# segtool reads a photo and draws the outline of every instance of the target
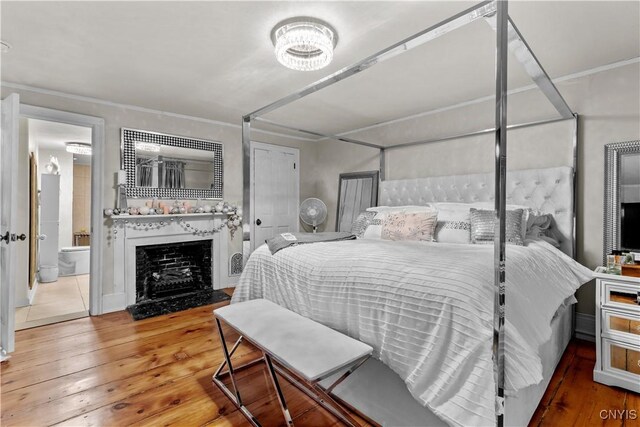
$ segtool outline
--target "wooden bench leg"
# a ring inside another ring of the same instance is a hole
[[[264,358],[273,384],[286,422],[289,427],[294,425],[288,409],[286,405],[286,401],[278,381],[273,365],[271,358],[266,352],[263,352]]]

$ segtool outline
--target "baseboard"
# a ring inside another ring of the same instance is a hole
[[[28,301],[29,305],[33,304],[33,301],[37,292],[38,284],[39,286],[39,281],[36,279],[34,282],[34,283],[32,288],[28,290]]]
[[[595,342],[595,333],[596,319],[594,315],[586,314],[576,312],[576,328],[575,332],[576,338],[593,342]]]
[[[124,310],[126,307],[126,293],[116,293],[114,294],[108,294],[102,296],[102,313],[104,314],[112,312]]]

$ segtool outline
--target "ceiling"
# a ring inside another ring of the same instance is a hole
[[[91,144],[91,128],[49,121],[34,119],[28,119],[29,138],[33,140],[37,145],[38,149],[42,149],[56,151],[66,151],[66,142],[78,142]],[[87,156],[74,154],[74,162],[80,164],[90,164],[90,156]]]
[[[0,58],[3,81],[160,110],[239,124],[241,116],[288,94],[434,24],[470,6],[476,2],[170,2],[22,2],[2,1],[1,38],[14,47]],[[485,22],[481,20],[377,66],[271,114],[267,118],[309,129],[336,133],[493,94],[494,34]],[[552,78],[557,77],[640,56],[640,2],[569,2],[519,1],[510,3],[510,15]],[[269,35],[273,26],[284,18],[306,14],[325,20],[335,27],[340,37],[333,63],[323,70],[304,73],[283,68],[275,59]],[[510,89],[531,83],[512,56],[510,63]]]

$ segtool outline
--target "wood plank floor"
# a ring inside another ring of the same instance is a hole
[[[235,407],[211,382],[211,377],[223,357],[210,310],[225,303],[134,322],[125,311],[76,320],[16,332],[16,352],[1,368],[1,426],[65,425],[70,426],[152,426],[179,425],[244,426],[248,424]],[[532,421],[537,426],[603,425],[598,413],[602,409],[635,409],[640,412],[638,395],[595,383],[591,379],[596,351],[591,343],[576,341],[570,344]],[[266,426],[285,425],[266,372],[260,365],[243,372],[240,386],[249,407]],[[295,423],[300,426],[324,426],[339,425],[336,419],[287,382],[284,388]],[[259,355],[253,348],[242,345],[235,354],[247,361]],[[631,426],[633,421],[608,420],[607,425]],[[228,331],[228,338],[234,338],[233,332]]]

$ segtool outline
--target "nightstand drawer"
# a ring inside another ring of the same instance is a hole
[[[602,329],[603,336],[623,341],[640,348],[640,317],[622,313],[620,312],[614,312],[607,310],[603,310]]]
[[[640,306],[638,303],[639,291],[637,286],[610,281],[603,281],[602,285],[602,302],[604,306],[616,308],[624,310],[629,310],[640,313]]]
[[[636,347],[631,345],[603,338],[603,371],[612,371],[640,382],[640,347]]]

